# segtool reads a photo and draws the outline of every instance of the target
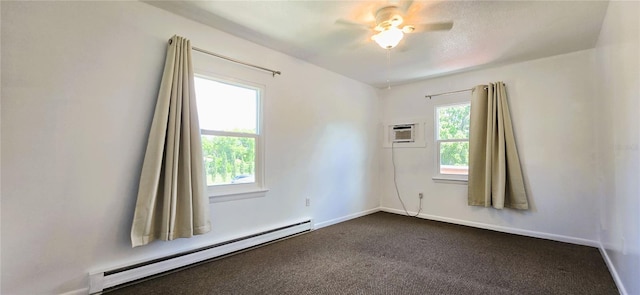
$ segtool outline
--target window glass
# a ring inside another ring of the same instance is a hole
[[[255,138],[227,136],[220,136],[202,135],[203,154],[208,186],[214,185],[227,184],[251,183],[255,182]]]
[[[456,105],[442,106],[436,108],[436,127],[437,137],[436,141],[437,145],[438,171],[438,175],[468,176],[469,154],[469,133],[470,111],[470,103]]]
[[[444,142],[440,143],[440,174],[445,174],[468,175],[468,165],[469,145],[468,141],[466,142]]]
[[[438,121],[439,119],[438,139],[468,139],[469,137],[470,104],[465,104],[463,105],[457,105],[438,108]]]
[[[195,77],[195,86],[198,109],[199,120],[201,129],[233,132],[252,133],[257,133],[257,101],[259,93],[256,89],[247,88],[198,77]]]
[[[234,188],[250,185],[260,188],[262,176],[256,173],[261,171],[261,164],[259,155],[261,151],[259,125],[259,112],[261,88],[254,87],[232,82],[225,82],[202,76],[195,78],[195,85],[198,113],[201,133],[203,156],[207,185],[211,194],[232,193]]]

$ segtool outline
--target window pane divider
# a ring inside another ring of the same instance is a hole
[[[221,131],[209,130],[201,129],[201,135],[220,136],[240,137],[253,138],[258,138],[259,136],[258,134],[252,133],[233,132]]]

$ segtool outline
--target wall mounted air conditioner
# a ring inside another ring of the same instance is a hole
[[[415,124],[402,124],[400,125],[393,125],[391,129],[392,135],[391,133],[391,138],[392,142],[397,143],[408,143],[415,142]]]
[[[415,118],[413,119],[405,119],[383,122],[383,148],[389,148],[393,147],[398,148],[413,148],[426,147],[425,134],[425,118]]]

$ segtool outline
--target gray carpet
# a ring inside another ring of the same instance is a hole
[[[225,258],[201,264],[184,270],[108,292],[109,295],[124,294],[619,294],[617,289],[599,251],[595,248],[496,232],[380,212],[324,228],[279,242]]]

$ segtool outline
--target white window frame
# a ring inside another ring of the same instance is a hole
[[[468,183],[468,175],[452,174],[441,174],[441,157],[440,153],[441,149],[441,144],[451,142],[469,142],[469,138],[463,139],[438,139],[440,138],[439,134],[440,128],[439,124],[440,122],[438,109],[443,108],[457,106],[470,105],[470,100],[463,101],[459,101],[450,103],[445,103],[434,105],[434,122],[435,164],[435,175],[432,179],[435,181],[449,182],[456,183]]]
[[[264,196],[268,190],[265,185],[264,152],[264,144],[265,140],[264,131],[263,103],[266,91],[266,87],[263,85],[238,79],[227,77],[222,77],[219,75],[205,71],[197,70],[194,74],[196,77],[230,85],[250,89],[257,92],[256,113],[256,133],[244,133],[213,130],[201,129],[201,135],[253,138],[255,141],[255,155],[254,159],[255,163],[254,170],[255,168],[255,182],[251,183],[225,184],[207,186],[207,192],[211,203],[258,197]]]

